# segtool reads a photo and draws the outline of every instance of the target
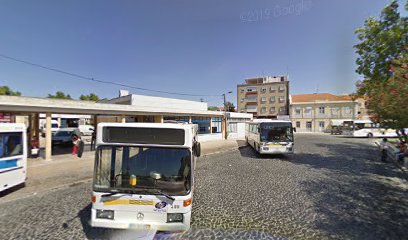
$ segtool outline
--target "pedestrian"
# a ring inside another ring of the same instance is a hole
[[[93,130],[91,138],[91,151],[94,150],[95,146],[96,134],[95,130]]]
[[[72,151],[72,155],[76,155],[78,150],[78,145],[80,140],[79,135],[78,137],[75,133],[72,137],[72,142],[73,146]]]
[[[381,158],[381,160],[382,162],[386,162],[387,156],[387,151],[388,147],[387,142],[388,141],[387,138],[383,138],[380,144]]]
[[[406,142],[402,141],[401,140],[399,147],[399,154],[398,152],[396,156],[398,161],[399,162],[403,162],[404,158],[404,157],[408,157],[408,147]]]

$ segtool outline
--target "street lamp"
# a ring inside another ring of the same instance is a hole
[[[229,91],[229,92],[222,94],[224,101],[224,110],[226,113],[226,94],[231,94],[232,92],[233,91]]]

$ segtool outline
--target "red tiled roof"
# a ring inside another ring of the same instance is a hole
[[[347,95],[335,95],[327,93],[319,93],[315,94],[304,94],[292,95],[292,102],[304,102],[323,101],[348,101],[352,100],[352,97]]]

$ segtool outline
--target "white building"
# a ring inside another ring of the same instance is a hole
[[[253,114],[243,113],[230,112],[226,112],[225,117],[226,117],[227,125],[227,139],[245,139],[245,124],[247,121],[251,121],[253,118]]]

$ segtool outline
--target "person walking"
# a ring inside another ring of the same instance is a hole
[[[93,130],[91,138],[91,151],[95,149],[96,134],[95,130]]]
[[[381,158],[381,160],[382,162],[386,162],[387,156],[387,151],[388,147],[387,142],[388,141],[387,138],[383,138],[380,144]]]
[[[78,150],[78,145],[80,140],[78,136],[75,133],[72,137],[72,142],[73,146],[72,151],[72,155],[76,155]]]
[[[402,141],[400,143],[399,149],[399,153],[397,153],[397,158],[398,162],[403,162],[404,158],[404,157],[408,157],[408,147],[406,142]]]

